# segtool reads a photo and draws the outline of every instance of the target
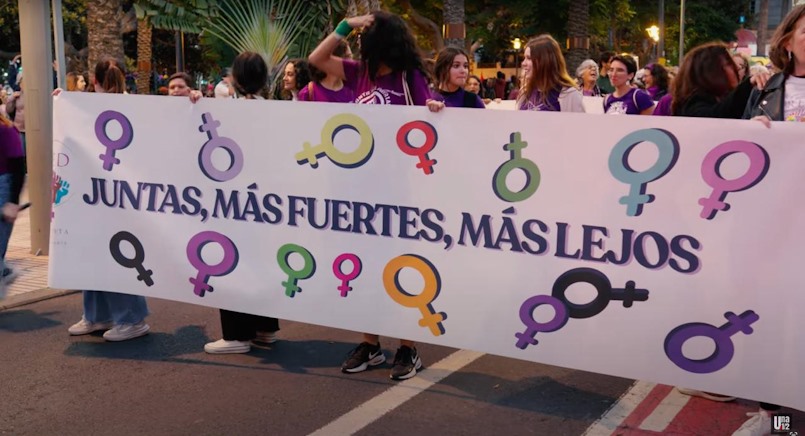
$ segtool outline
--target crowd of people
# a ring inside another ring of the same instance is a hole
[[[304,59],[292,59],[283,66],[282,98],[295,101],[426,106],[433,113],[455,107],[482,109],[493,98],[513,98],[518,110],[537,111],[584,112],[583,97],[601,97],[604,114],[677,116],[752,119],[772,129],[772,121],[805,121],[805,5],[795,7],[779,26],[771,41],[772,76],[765,68],[750,67],[748,57],[731,52],[725,44],[716,42],[704,44],[689,50],[677,71],[652,62],[639,70],[633,57],[604,52],[597,62],[589,59],[581,63],[571,76],[559,43],[549,35],[540,35],[527,42],[521,67],[523,77],[507,80],[502,73],[485,82],[470,73],[470,55],[461,48],[445,47],[432,62],[424,59],[409,28],[399,16],[381,11],[344,20]],[[10,231],[17,211],[24,173],[25,135],[22,76],[17,78],[14,92],[0,104],[0,201],[3,205],[0,232],[0,285],[6,285],[15,274],[3,261]],[[102,331],[108,341],[129,340],[149,333],[147,303],[143,297],[111,292],[84,291],[84,316],[67,330],[72,336]],[[277,340],[278,319],[220,310],[223,338],[205,345],[204,351],[215,354],[246,353],[253,347],[265,347]],[[246,52],[239,54],[214,89],[206,90],[217,98],[268,99],[269,68],[258,53]],[[68,74],[67,92],[126,93],[124,64],[112,59],[105,59],[97,64],[89,81],[79,74]],[[347,374],[361,372],[386,361],[378,335],[364,331],[360,343],[347,356],[340,369]],[[423,364],[414,342],[400,338],[389,377],[398,381],[415,376]],[[167,90],[170,96],[188,97],[194,103],[204,96],[192,87],[192,77],[182,71],[169,76]],[[763,403],[760,410],[735,435],[763,434],[760,429],[767,429],[771,413],[780,407]],[[734,398],[682,388],[681,392],[718,401],[730,401]],[[349,41],[356,35],[358,52],[353,56]]]

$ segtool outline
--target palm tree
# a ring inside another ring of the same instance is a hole
[[[444,42],[446,46],[450,46],[460,48],[465,48],[464,36],[459,37],[453,33],[455,29],[462,34],[464,33],[464,25],[465,15],[464,0],[444,0],[443,5],[444,23],[447,30]]]
[[[92,78],[94,72],[94,68],[98,61],[108,56],[122,61],[124,57],[123,44],[121,34],[121,23],[120,19],[122,15],[121,0],[96,0],[87,10],[86,22],[88,34],[88,42],[89,52],[88,57],[89,71]]]
[[[150,93],[150,81],[152,68],[151,64],[152,58],[152,32],[153,28],[149,18],[148,11],[140,5],[135,2],[134,6],[138,20],[137,21],[137,67],[138,73],[136,79],[137,94],[146,94]]]
[[[769,0],[761,0],[760,3],[758,13],[757,48],[757,56],[766,56],[766,45],[768,37],[768,22],[769,4]]]
[[[583,61],[589,57],[589,0],[570,0],[569,4],[567,30],[570,47],[566,57],[567,61],[568,70],[573,71]]]

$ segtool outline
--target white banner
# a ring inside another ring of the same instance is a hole
[[[182,98],[63,93],[54,103],[55,218],[52,227],[50,285],[59,288],[119,291],[444,345],[595,372],[696,388],[805,409],[805,342],[798,336],[805,295],[799,277],[805,234],[796,227],[805,222],[801,176],[805,161],[802,125],[777,123],[769,130],[755,122],[659,117],[607,117],[573,114],[447,109],[435,115],[420,107],[383,107],[336,104],[205,99],[194,105]]]

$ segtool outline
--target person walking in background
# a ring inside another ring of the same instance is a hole
[[[669,79],[667,70],[661,65],[656,63],[654,64],[649,64],[644,67],[643,82],[645,85],[646,90],[653,101],[658,101],[669,92]]]
[[[517,101],[518,110],[576,112],[584,112],[582,93],[577,89],[577,85],[567,72],[565,59],[557,42],[549,35],[541,35],[529,41],[526,46],[522,66],[524,78],[524,83]]]
[[[148,313],[147,304],[145,298],[141,296],[111,292],[93,291],[83,291],[83,299],[84,313],[80,321],[69,327],[68,332],[72,335],[84,335],[98,331],[106,330],[103,336],[107,341],[123,341],[142,336],[149,332],[150,326],[144,322]],[[108,58],[98,62],[95,68],[93,80],[94,92],[124,94],[126,87],[125,76],[122,64],[113,59]]]
[[[67,91],[74,92],[82,92],[86,90],[86,82],[83,75],[81,74],[71,72],[66,75],[66,79]]]
[[[284,99],[296,101],[298,100],[298,94],[299,90],[307,86],[311,79],[307,60],[302,59],[293,59],[288,61],[284,69],[283,80],[283,88],[282,95]]]
[[[636,73],[637,69],[635,62],[630,56],[614,56],[610,62],[609,67],[609,75],[614,91],[605,97],[604,102],[604,111],[606,114],[647,115],[652,115],[654,108],[654,103],[650,96],[644,91],[632,86],[632,81]]]
[[[0,204],[2,208],[2,217],[0,217],[0,299],[5,297],[8,285],[16,278],[17,272],[5,262],[5,258],[14,222],[19,210],[19,199],[25,178],[25,168],[24,157],[20,135],[13,123],[5,115],[0,115]]]
[[[615,91],[609,78],[610,61],[614,57],[614,53],[609,51],[601,53],[599,57],[599,75],[596,84],[603,94],[610,94]]]
[[[222,74],[222,80],[215,86],[214,91],[215,98],[234,98],[234,89],[231,85],[232,75],[231,68],[226,68]]]
[[[25,117],[24,90],[24,79],[21,73],[16,76],[18,83],[18,90],[15,90],[9,98],[6,104],[6,111],[19,133],[22,143],[23,153],[26,154]]]
[[[350,103],[354,101],[354,91],[344,84],[344,80],[337,76],[332,74],[328,74],[312,65],[308,66],[311,79],[308,84],[300,89],[298,95],[299,101],[335,102],[344,103]],[[351,53],[348,45],[345,40],[341,40],[332,54],[338,57],[351,58]]]
[[[597,64],[591,59],[587,59],[580,64],[576,71],[576,76],[583,96],[600,96],[603,94],[597,84],[597,82],[599,73]]]
[[[381,104],[425,106],[431,95],[428,75],[413,35],[400,16],[381,11],[375,11],[370,14],[343,20],[331,34],[325,38],[309,56],[310,63],[328,74],[334,75],[344,80],[347,86],[354,90],[357,104]],[[340,369],[345,373],[357,373],[386,362],[377,334],[364,333],[362,342],[350,352]],[[423,364],[412,340],[400,340],[400,346],[397,350],[390,376],[394,380],[408,379],[416,375]],[[361,62],[332,55],[340,41],[350,35],[353,29],[362,29],[360,42]]]

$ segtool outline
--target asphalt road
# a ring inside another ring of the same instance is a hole
[[[215,309],[149,298],[151,333],[145,337],[121,343],[106,343],[100,335],[70,337],[65,329],[81,317],[81,294],[75,294],[0,312],[0,435],[306,435],[324,427],[364,403],[394,409],[354,433],[360,435],[407,435],[430,434],[457,435],[580,435],[630,386],[633,381],[488,355],[484,355],[401,405],[376,397],[399,384],[390,380],[388,366],[353,375],[341,374],[340,363],[359,338],[357,333],[292,322],[281,322],[280,341],[271,348],[242,355],[206,355],[202,345],[221,336],[218,315]],[[426,367],[454,353],[454,349],[423,344],[418,347]],[[396,340],[381,338],[388,358],[392,360]]]

